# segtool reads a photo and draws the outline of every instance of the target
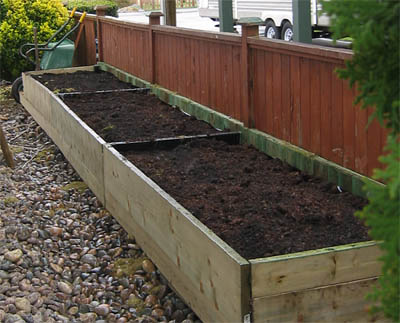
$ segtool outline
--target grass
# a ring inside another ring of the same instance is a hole
[[[67,191],[73,189],[77,190],[78,192],[82,194],[88,188],[87,184],[81,181],[74,181],[60,188],[65,191]]]

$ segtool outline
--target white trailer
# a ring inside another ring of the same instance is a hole
[[[269,38],[282,39],[290,41],[293,35],[293,23],[292,0],[232,0],[233,16],[235,21],[245,17],[254,17],[261,18],[265,23],[265,36]],[[328,32],[329,22],[329,17],[321,13],[321,4],[316,0],[310,0],[311,4],[311,24],[314,35],[318,33],[322,36]],[[214,20],[219,20],[218,0],[200,0],[199,5],[199,15],[202,17],[208,17]]]

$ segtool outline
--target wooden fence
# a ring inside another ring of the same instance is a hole
[[[374,168],[381,167],[377,159],[381,154],[386,138],[386,131],[375,121],[366,129],[368,117],[371,111],[352,107],[357,91],[350,89],[346,81],[338,80],[334,69],[344,67],[345,61],[352,58],[352,51],[270,40],[258,36],[258,26],[242,25],[242,35],[227,33],[206,32],[159,25],[159,18],[150,18],[150,24],[130,23],[104,17],[91,16],[84,24],[87,29],[86,43],[94,44],[93,26],[97,24],[99,60],[121,69],[147,81],[157,84],[243,122],[247,125],[303,148],[338,164],[362,174],[370,176]],[[83,61],[94,62],[97,56],[92,45],[85,44]]]

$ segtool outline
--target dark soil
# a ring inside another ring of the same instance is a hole
[[[52,91],[57,91],[58,93],[79,92],[89,92],[101,90],[126,89],[135,87],[132,85],[121,81],[112,74],[99,70],[94,72],[82,71],[65,74],[55,74],[47,73],[40,75],[32,75],[32,77],[44,85]]]
[[[336,186],[305,174],[276,159],[273,159],[251,147],[240,145],[231,145],[219,141],[202,139],[190,142],[170,150],[159,150],[131,152],[126,154],[127,158],[142,170],[196,217],[245,258],[250,259],[279,255],[370,240],[367,233],[367,229],[353,214],[365,205],[366,201],[347,192],[339,192]]]
[[[218,131],[207,123],[185,114],[178,109],[162,102],[155,96],[151,94],[140,92],[138,93],[128,92],[122,93],[111,93],[70,96],[65,97],[65,102],[81,119],[107,142],[150,140],[158,138],[172,137],[186,135],[194,135],[216,133]]]

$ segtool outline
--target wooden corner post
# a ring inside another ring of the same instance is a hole
[[[108,8],[108,6],[104,5],[99,5],[95,7],[96,13],[97,32],[98,48],[98,61],[103,61],[103,47],[102,30],[102,26],[99,17],[103,17],[106,16],[106,12]]]
[[[149,43],[151,56],[150,57],[150,64],[149,81],[151,84],[155,83],[156,79],[155,72],[155,59],[154,40],[154,36],[152,26],[156,25],[160,25],[160,19],[163,15],[163,13],[156,11],[158,12],[151,12],[148,14],[149,20]]]
[[[263,22],[258,18],[243,18],[238,20],[238,24],[241,25],[242,30],[241,69],[241,73],[243,77],[242,82],[242,89],[241,118],[245,126],[250,128],[254,126],[254,115],[253,100],[252,96],[253,88],[252,72],[251,71],[252,65],[250,52],[248,47],[247,38],[250,37],[258,36],[259,32],[259,25]]]

